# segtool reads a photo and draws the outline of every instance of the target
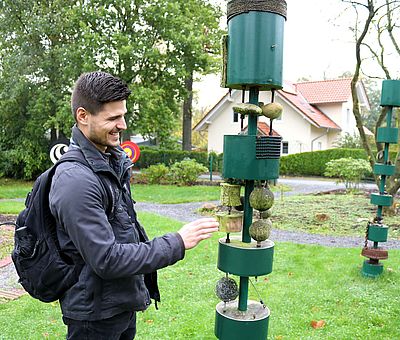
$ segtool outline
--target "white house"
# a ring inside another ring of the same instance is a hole
[[[287,154],[328,149],[333,147],[336,140],[347,132],[352,135],[357,132],[355,119],[352,112],[351,79],[346,77],[340,79],[295,83],[285,82],[282,90],[275,91],[275,101],[283,105],[283,115],[272,122],[273,134],[282,136],[282,154]],[[232,108],[235,103],[242,102],[242,91],[234,90],[225,94],[204,116],[193,129],[200,132],[208,131],[208,151],[223,152],[223,136],[241,133],[247,127],[247,117],[242,123],[240,117],[234,116]],[[360,81],[357,85],[357,92],[360,104],[369,110],[369,102],[363,85]],[[270,122],[268,118],[260,115],[258,129],[259,134],[269,134]],[[267,103],[271,101],[271,91],[261,91],[259,97],[260,102]],[[244,102],[248,101],[248,90]]]

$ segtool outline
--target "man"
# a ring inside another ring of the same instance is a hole
[[[159,302],[159,294],[156,279],[156,270],[173,264],[183,258],[186,250],[194,247],[202,240],[209,238],[213,232],[218,231],[218,222],[212,218],[199,219],[184,226],[176,233],[167,234],[149,241],[145,232],[137,220],[130,193],[129,185],[131,162],[119,145],[120,132],[126,129],[125,115],[127,111],[126,104],[130,91],[125,83],[112,75],[102,72],[90,72],[82,75],[76,82],[72,96],[71,105],[76,124],[73,128],[69,151],[79,155],[87,164],[80,162],[63,162],[57,169],[53,179],[49,198],[51,211],[57,222],[57,232],[62,252],[66,257],[83,266],[78,282],[67,291],[60,301],[64,322],[68,328],[67,339],[133,339],[136,332],[136,319],[135,312],[145,310],[150,304],[150,297]]]

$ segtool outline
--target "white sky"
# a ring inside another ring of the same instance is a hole
[[[346,6],[339,0],[287,0],[288,10],[287,20],[285,24],[283,77],[288,80],[295,81],[302,77],[306,77],[312,80],[320,80],[328,78],[334,78],[342,74],[347,71],[353,71],[355,63],[354,42],[351,31],[347,28],[354,25],[348,16],[351,12],[345,11]]]
[[[348,27],[355,25],[344,13],[345,5],[339,0],[287,0],[288,11],[284,29],[284,51],[283,78],[292,81],[297,81],[300,77],[305,77],[311,80],[319,80],[336,77],[347,71],[353,71],[355,62],[354,45],[352,41],[352,35]],[[219,76],[208,76],[199,84],[195,84],[195,89],[199,90],[197,107],[203,107],[214,104],[226,90],[219,87]]]

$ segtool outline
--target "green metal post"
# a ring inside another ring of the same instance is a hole
[[[251,241],[251,237],[249,233],[249,228],[252,222],[253,209],[250,205],[249,200],[250,195],[254,188],[254,181],[252,180],[246,180],[245,183],[244,205],[243,207],[244,209],[243,227],[242,234],[242,241],[246,243],[250,243]]]
[[[257,125],[258,117],[254,115],[249,115],[248,120],[248,135],[257,135]],[[258,106],[259,102],[259,92],[258,88],[254,87],[251,87],[249,93],[249,101],[250,103]]]
[[[244,210],[244,216],[242,236],[242,241],[247,243],[251,243],[251,238],[249,232],[249,228],[252,222],[253,209],[250,205],[249,201],[249,197],[254,188],[254,180],[246,180],[245,183]],[[240,277],[239,298],[238,309],[242,311],[247,311],[248,287],[248,277]],[[257,125],[258,117],[253,115],[248,115],[248,135],[257,135]],[[252,104],[258,105],[259,91],[257,87],[251,87],[249,93],[249,102]]]
[[[247,277],[242,277],[241,275],[240,280],[239,298],[238,309],[241,311],[245,311],[247,310],[248,298],[248,286],[249,278]]]
[[[210,154],[209,166],[210,176],[210,181],[212,181],[212,176],[213,166],[212,168],[213,160],[213,156],[214,155]]]

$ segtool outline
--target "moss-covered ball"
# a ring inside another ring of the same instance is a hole
[[[262,114],[267,117],[271,119],[275,119],[281,116],[281,115],[283,111],[283,107],[281,104],[274,102],[273,103],[269,103],[265,105],[262,106]]]
[[[251,225],[250,224],[249,231],[250,235],[255,241],[260,242],[264,241],[269,238],[271,231],[272,227],[272,223],[270,219],[262,219],[254,221]]]
[[[260,211],[264,211],[270,209],[272,206],[274,202],[274,195],[270,189],[266,187],[258,187],[254,188],[249,197],[249,202],[251,207],[255,209]]]
[[[271,211],[272,210],[263,210],[265,211],[260,211],[260,217],[261,219],[265,219],[270,218],[272,214]]]
[[[253,104],[245,103],[238,103],[240,104],[235,104],[233,107],[233,111],[236,113],[246,115],[261,115],[262,113],[262,109],[258,106]]]
[[[217,281],[215,290],[217,297],[221,300],[225,302],[228,302],[234,300],[238,297],[239,292],[238,290],[238,286],[235,280],[231,278],[225,277],[224,277]]]

